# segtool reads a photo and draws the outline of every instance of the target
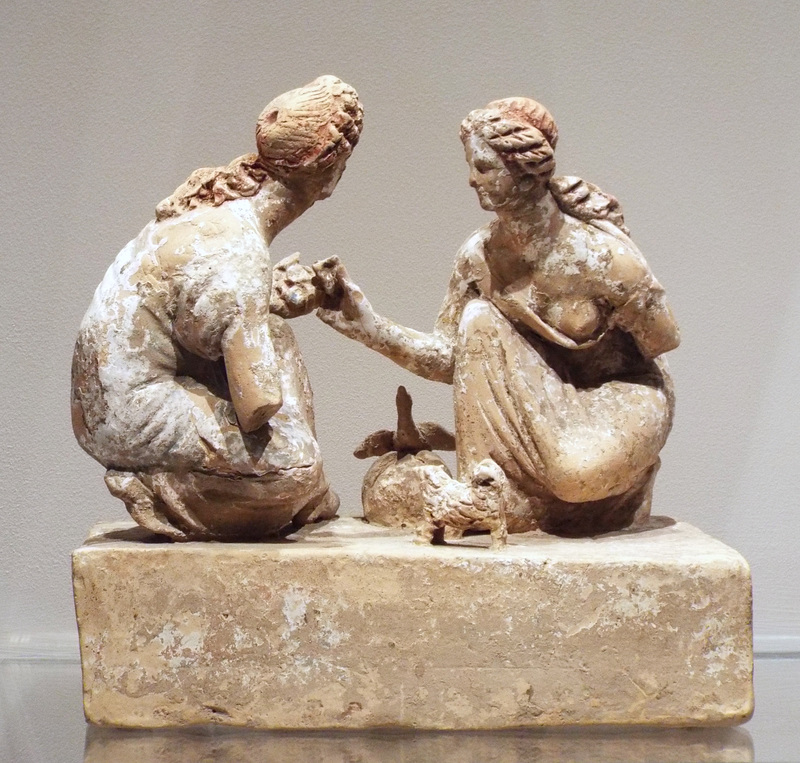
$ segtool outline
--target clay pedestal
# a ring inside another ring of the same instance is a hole
[[[164,543],[129,523],[97,525],[74,555],[74,586],[82,655],[86,716],[93,723],[130,727],[164,727],[206,723],[281,729],[408,727],[435,729],[472,729],[589,724],[716,725],[742,723],[753,710],[750,570],[741,555],[689,525],[655,517],[648,529],[577,540],[534,534],[511,536],[506,550],[489,551],[487,536],[472,536],[449,546],[415,545],[410,534],[371,526],[357,519],[343,518],[270,544]]]

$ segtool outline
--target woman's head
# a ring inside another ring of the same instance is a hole
[[[461,138],[467,150],[468,159],[475,169],[475,157],[491,153],[497,157],[510,174],[510,178],[519,190],[527,191],[535,187],[546,188],[555,168],[554,151],[558,136],[556,124],[546,108],[532,99],[520,97],[492,101],[486,108],[472,111],[461,124]]]
[[[326,74],[305,86],[282,94],[269,103],[258,119],[256,130],[258,153],[240,157],[224,167],[198,169],[169,197],[156,207],[156,220],[175,216],[201,205],[217,206],[228,200],[256,195],[265,180],[270,177],[289,183],[293,182],[314,187],[309,191],[317,198],[325,198],[333,189],[344,168],[344,163],[358,141],[362,127],[363,109],[354,89],[335,77]]]
[[[259,117],[256,132],[259,161],[271,174],[285,178],[297,173],[312,174],[327,170],[349,156],[358,141],[362,127],[363,109],[354,89],[335,77],[326,74],[305,86],[280,95],[268,104]]]

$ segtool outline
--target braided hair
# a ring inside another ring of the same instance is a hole
[[[533,177],[540,183],[546,183],[561,211],[585,222],[608,221],[628,236],[621,207],[617,199],[589,182],[573,176],[555,177],[555,148],[558,138],[557,126],[551,114],[544,106],[530,98],[514,97],[492,101],[486,108],[472,111],[461,124],[461,139],[466,142],[472,134],[478,136],[492,148],[512,173],[519,177]]]

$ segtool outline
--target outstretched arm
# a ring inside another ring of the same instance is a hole
[[[317,315],[321,320],[343,334],[382,354],[409,371],[429,380],[452,383],[453,375],[453,350],[458,324],[464,305],[468,300],[466,283],[458,265],[462,258],[460,256],[433,333],[425,333],[401,326],[376,313],[362,291],[349,277],[343,265],[336,261],[331,271],[331,284],[327,289],[335,308],[318,310]]]

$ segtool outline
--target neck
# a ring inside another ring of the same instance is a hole
[[[259,191],[252,199],[254,209],[262,227],[263,234],[268,244],[286,227],[310,207],[316,199],[307,194],[302,194],[297,190],[286,185],[283,181],[275,179],[267,179]]]
[[[533,238],[549,237],[557,228],[563,220],[563,214],[546,186],[539,197],[529,198],[511,208],[501,208],[496,210],[501,229],[512,238],[524,241]]]

